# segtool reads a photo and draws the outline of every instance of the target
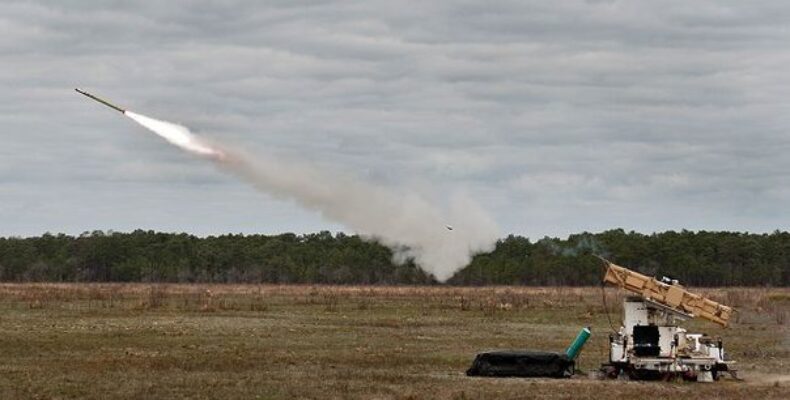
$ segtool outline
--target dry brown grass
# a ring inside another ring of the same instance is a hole
[[[603,393],[612,398],[789,398],[790,333],[786,321],[790,305],[790,289],[703,289],[698,291],[739,309],[737,322],[726,330],[702,321],[691,321],[688,328],[722,336],[729,352],[740,364],[746,382],[725,381],[710,385],[700,384],[534,379],[470,379],[463,374],[477,351],[494,348],[564,349],[581,326],[592,325],[594,336],[579,361],[582,370],[594,370],[606,358],[608,324],[599,288],[451,287],[394,287],[265,285],[27,284],[0,284],[0,398],[375,398],[396,399],[419,398],[600,398]],[[622,292],[607,289],[607,302],[614,321],[619,321]]]

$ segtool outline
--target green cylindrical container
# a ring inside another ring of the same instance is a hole
[[[575,339],[567,349],[566,354],[570,360],[574,360],[578,356],[586,342],[591,335],[591,331],[589,327],[584,327],[579,333]]]

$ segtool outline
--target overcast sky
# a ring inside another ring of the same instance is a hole
[[[77,234],[95,229],[125,231],[141,228],[199,234],[337,231],[345,228],[295,204],[267,196],[197,158],[176,149],[129,120],[74,93],[78,86],[145,115],[182,123],[206,136],[244,148],[252,154],[271,153],[407,191],[418,190],[441,202],[445,193],[467,192],[492,214],[504,232],[538,237],[620,227],[645,232],[685,229],[771,231],[790,226],[790,3],[729,1],[471,1],[348,1],[318,5],[311,1],[111,1],[3,2],[0,11],[0,235],[37,235],[47,231]]]

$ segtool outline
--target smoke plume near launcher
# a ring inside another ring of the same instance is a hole
[[[294,201],[304,207],[319,212],[323,217],[341,223],[367,239],[378,241],[393,250],[396,262],[402,262],[410,258],[441,281],[445,281],[459,269],[468,264],[474,254],[492,250],[499,233],[496,224],[476,203],[461,195],[451,198],[446,209],[439,208],[416,193],[377,185],[335,172],[316,168],[303,163],[268,157],[252,157],[240,151],[230,149],[197,136],[184,126],[152,118],[132,112],[79,89],[74,90],[123,114],[172,144],[188,152],[214,162],[216,166],[248,182],[260,190],[277,198]]]

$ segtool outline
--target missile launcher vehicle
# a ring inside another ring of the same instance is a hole
[[[643,275],[603,259],[606,264],[606,270],[603,282],[626,290],[635,295],[626,298],[623,305],[624,311],[623,323],[618,331],[610,335],[609,346],[609,361],[601,366],[601,372],[605,377],[647,380],[670,379],[677,377],[704,382],[718,380],[723,373],[729,373],[733,378],[737,378],[735,364],[727,355],[721,338],[713,338],[703,334],[690,333],[678,324],[683,321],[698,317],[726,327],[734,310],[707,298],[689,292],[676,281],[668,278],[660,280]]]

